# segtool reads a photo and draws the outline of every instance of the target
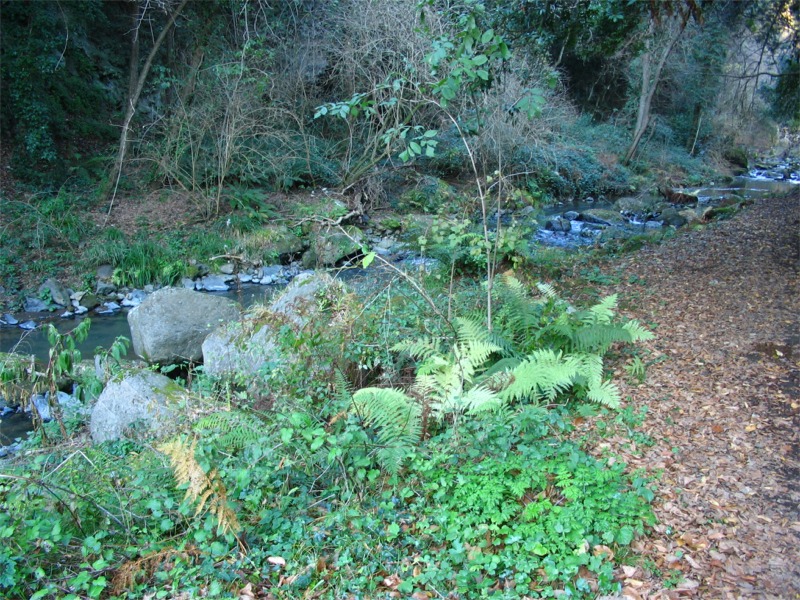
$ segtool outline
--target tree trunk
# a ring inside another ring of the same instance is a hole
[[[189,0],[182,0],[172,14],[156,40],[140,72],[132,93],[127,100],[126,114],[122,126],[118,154],[109,181],[113,182],[113,187],[109,190],[110,201],[106,219],[110,215],[121,175],[122,167],[127,149],[130,124],[135,114],[136,108],[148,74],[157,53],[172,26]]]
[[[128,98],[132,98],[134,96],[139,75],[139,51],[140,47],[139,38],[140,9],[138,3],[134,2],[131,5],[131,27],[132,35],[130,56],[129,63],[129,71]]]
[[[647,34],[646,49],[642,56],[642,83],[640,92],[636,123],[631,144],[625,155],[623,162],[627,165],[632,160],[639,146],[642,137],[650,123],[652,99],[659,84],[663,68],[674,47],[686,26],[686,22],[679,19],[673,19],[669,25],[665,35],[664,45],[656,63],[658,35],[655,20],[651,17]]]

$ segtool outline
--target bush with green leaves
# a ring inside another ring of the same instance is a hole
[[[486,272],[487,250],[487,242],[493,260],[498,264],[508,264],[514,267],[530,258],[529,243],[529,229],[524,226],[512,224],[496,229],[489,230],[488,242],[480,226],[467,219],[461,219],[442,215],[435,218],[427,231],[417,237],[416,241],[422,253],[440,261],[446,268],[460,274],[475,274]]]

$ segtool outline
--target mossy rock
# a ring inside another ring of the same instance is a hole
[[[302,253],[308,245],[306,238],[284,225],[268,225],[245,236],[242,243],[245,251],[248,255],[257,255],[250,258],[256,258],[268,260],[289,259]]]
[[[404,210],[410,210],[428,213],[435,212],[444,205],[450,204],[457,198],[457,194],[454,188],[442,180],[438,178],[430,176],[423,176],[417,183],[415,187],[403,193],[400,198],[399,207]]]
[[[375,219],[374,226],[377,230],[385,232],[397,232],[403,230],[403,222],[399,217],[390,215]]]
[[[625,225],[626,223],[625,219],[616,211],[608,209],[589,209],[581,212],[581,220],[589,223],[593,223],[603,225],[608,225],[620,227]]]
[[[724,149],[723,156],[728,162],[744,171],[748,170],[749,164],[749,158],[746,149],[739,146]]]
[[[306,268],[312,268],[318,266],[331,267],[335,266],[342,260],[359,252],[365,242],[365,237],[362,231],[354,226],[347,226],[343,228],[328,226],[316,227],[313,235],[313,240],[309,249],[303,256],[303,263]]]
[[[615,209],[622,212],[630,213],[640,215],[652,212],[654,206],[656,202],[652,199],[640,197],[632,197],[631,196],[619,198],[615,204]]]

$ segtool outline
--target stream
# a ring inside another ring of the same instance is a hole
[[[800,182],[800,173],[796,168],[793,172],[787,164],[768,169],[755,169],[746,177],[738,177],[729,183],[688,190],[699,198],[699,205],[711,204],[724,197],[736,194],[746,199],[755,199],[784,194]],[[78,323],[78,319],[62,319],[55,313],[23,313],[15,316],[21,323],[31,319],[38,325],[32,331],[10,326],[0,327],[0,352],[12,352],[35,356],[41,361],[47,362],[49,348],[43,323],[53,323],[62,334],[71,331]],[[129,309],[123,309],[108,315],[91,315],[92,323],[88,338],[77,346],[84,358],[92,358],[98,346],[107,350],[118,336],[131,337],[126,315]],[[546,245],[565,247],[575,247],[595,243],[599,230],[586,222],[574,220],[568,233],[551,231],[542,227],[534,236],[533,241]],[[31,428],[29,417],[7,408],[0,397],[0,458],[5,454],[3,448],[16,438],[23,437]],[[225,292],[207,292],[237,301],[246,308],[256,303],[266,303],[283,285],[244,284],[238,289]],[[557,204],[544,210],[543,218],[573,212],[579,213],[589,209],[611,209],[614,205],[609,202],[583,202]],[[652,224],[631,221],[619,227],[631,233],[643,232]],[[361,278],[368,276],[361,268],[342,272],[342,279]]]

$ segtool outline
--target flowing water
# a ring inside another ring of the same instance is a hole
[[[710,203],[732,194],[737,194],[748,199],[753,199],[784,194],[800,183],[800,173],[786,165],[780,165],[776,168],[752,171],[749,177],[739,177],[724,185],[717,186],[713,184],[696,190],[686,190],[697,195],[702,203]],[[61,319],[55,313],[44,316],[40,313],[15,315],[19,321],[34,320],[37,324],[36,330],[26,331],[16,327],[0,327],[0,352],[14,352],[35,356],[41,361],[47,362],[49,347],[43,325],[52,322],[61,333],[70,332],[78,323],[78,319]],[[131,337],[127,319],[127,308],[110,315],[91,315],[92,323],[88,338],[77,346],[84,358],[92,358],[97,348],[108,349],[118,336]],[[594,243],[595,237],[590,225],[576,221],[570,236],[541,229],[534,238],[545,245],[576,246]],[[257,303],[266,303],[282,286],[246,285],[237,290],[225,292],[209,292],[238,301],[245,308]],[[30,430],[30,422],[26,415],[8,412],[4,416],[0,405],[0,448]],[[560,204],[545,211],[546,216],[562,214],[568,211],[580,212],[593,208],[611,208],[613,204],[605,202],[577,202]],[[360,268],[344,272],[343,280],[375,277]],[[645,230],[645,224],[634,223],[629,226],[635,230]]]

